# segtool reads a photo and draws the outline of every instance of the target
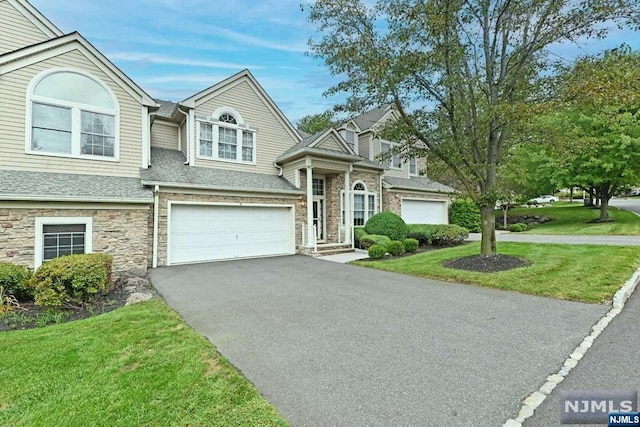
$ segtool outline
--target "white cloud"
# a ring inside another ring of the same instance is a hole
[[[202,60],[189,58],[184,58],[167,56],[148,53],[126,52],[106,53],[106,57],[114,61],[139,62],[172,65],[178,65],[196,67],[202,67],[226,69],[236,69],[240,70],[245,68],[256,69],[264,68],[259,65],[226,62]]]

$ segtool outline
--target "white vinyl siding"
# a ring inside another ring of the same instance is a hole
[[[19,12],[7,1],[0,1],[0,55],[12,51],[28,46],[49,40],[47,36],[31,22]]]
[[[178,126],[161,121],[157,119],[153,123],[151,129],[151,146],[161,148],[170,149],[174,150],[178,149]]]
[[[15,170],[38,170],[44,172],[95,174],[98,169],[102,175],[115,176],[138,177],[142,156],[141,144],[142,134],[142,105],[130,95],[82,54],[75,50],[5,74],[0,80],[0,133],[2,140],[0,147],[0,169]],[[44,156],[25,153],[26,129],[27,86],[38,73],[52,68],[76,69],[87,72],[107,85],[118,99],[120,119],[120,131],[119,162]]]
[[[291,136],[253,89],[247,81],[242,81],[195,108],[196,117],[210,117],[220,107],[230,107],[238,111],[244,122],[255,128],[255,135],[256,145],[254,154],[256,159],[255,164],[220,161],[213,159],[206,159],[196,156],[195,162],[196,166],[209,166],[219,168],[270,174],[278,174],[278,170],[274,165],[275,159],[297,142]],[[197,151],[197,135],[198,127],[197,122],[193,129],[194,133],[193,140]]]

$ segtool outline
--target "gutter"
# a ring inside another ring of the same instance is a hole
[[[55,202],[75,202],[98,203],[136,204],[150,204],[153,200],[152,198],[146,199],[141,199],[137,198],[133,199],[117,198],[93,198],[54,196],[28,196],[20,195],[2,194],[0,196],[0,200],[5,201],[32,201]]]
[[[209,185],[201,184],[192,184],[171,182],[151,181],[142,181],[141,184],[145,186],[151,186],[160,185],[164,187],[200,189],[216,191],[241,192],[246,193],[256,193],[279,194],[285,194],[298,195],[305,194],[305,192],[301,190],[263,189],[265,188],[249,188],[245,187],[241,188],[235,187],[227,187],[221,186],[213,187]]]

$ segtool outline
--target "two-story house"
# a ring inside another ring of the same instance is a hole
[[[338,128],[303,136],[293,126],[248,70],[243,71],[178,103],[153,99],[78,33],[65,34],[25,0],[0,0],[0,260],[36,267],[54,257],[70,253],[103,252],[113,254],[115,271],[215,260],[313,252],[323,248],[352,247],[352,226],[363,225],[370,216],[382,210],[394,210],[409,222],[442,223],[447,221],[447,204],[452,189],[417,175],[426,166],[422,158],[405,162],[395,156],[383,165],[374,159],[394,143],[378,138],[376,131],[395,114],[389,106],[373,109]]]

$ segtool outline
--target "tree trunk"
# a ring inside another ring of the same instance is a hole
[[[482,235],[481,244],[481,255],[488,256],[496,255],[497,253],[495,230],[495,213],[494,206],[484,206],[480,208],[481,214],[481,231]]]
[[[570,190],[570,201],[572,204],[573,200],[573,187],[571,187]]]
[[[600,200],[600,215],[599,220],[602,221],[607,221],[610,219],[609,216],[609,200],[610,199],[605,196],[603,196]]]

